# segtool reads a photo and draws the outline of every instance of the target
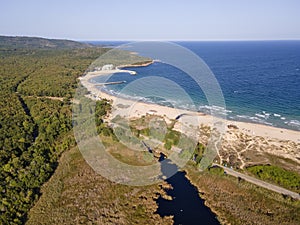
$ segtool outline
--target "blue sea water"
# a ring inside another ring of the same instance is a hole
[[[219,83],[223,93],[226,104],[226,115],[228,119],[233,120],[265,124],[272,126],[296,130],[300,130],[300,41],[245,41],[237,42],[233,41],[231,42],[176,42],[180,45],[189,49],[202,58],[211,69]],[[213,106],[209,106],[205,96],[194,81],[180,70],[169,65],[160,62],[156,62],[147,67],[127,68],[137,72],[137,76],[133,76],[127,73],[117,73],[110,77],[108,81],[126,81],[126,83],[117,85],[107,85],[104,89],[108,92],[116,94],[120,92],[128,97],[139,98],[143,100],[160,104],[184,108],[188,108],[192,107],[190,104],[174,94],[173,90],[168,90],[168,86],[163,83],[158,83],[153,91],[157,93],[161,92],[162,99],[159,94],[151,96],[151,93],[144,93],[147,89],[143,83],[135,85],[133,89],[124,91],[124,88],[132,82],[142,78],[162,77],[175,82],[186,91],[193,101],[197,111],[209,113]],[[94,78],[95,82],[100,82],[99,78]],[[107,43],[106,44],[113,45],[113,43]]]

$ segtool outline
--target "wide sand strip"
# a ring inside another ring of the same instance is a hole
[[[199,122],[198,126],[202,125],[211,126],[214,120],[213,116],[190,111],[152,104],[142,102],[119,98],[115,96],[110,95],[101,91],[97,88],[95,83],[91,83],[89,79],[99,76],[112,74],[118,72],[126,72],[131,73],[131,71],[117,69],[115,70],[111,70],[92,72],[87,73],[85,76],[79,78],[83,86],[87,88],[90,94],[87,96],[95,100],[105,98],[114,101],[113,106],[115,109],[112,116],[113,118],[115,116],[114,113],[121,116],[133,118],[148,114],[153,114],[163,116],[168,119],[175,119],[178,115],[183,114],[189,114],[197,117],[197,119]],[[265,125],[244,122],[224,120],[227,125],[233,125],[237,126],[239,130],[251,136],[261,136],[266,138],[270,138],[282,140],[289,140],[300,144],[300,132],[286,129],[273,127]]]

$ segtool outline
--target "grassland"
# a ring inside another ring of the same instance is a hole
[[[39,201],[31,210],[26,225],[47,224],[127,224],[172,224],[171,218],[162,218],[157,214],[155,214],[157,207],[155,200],[159,195],[163,193],[162,187],[163,183],[156,184],[151,186],[139,187],[126,186],[114,183],[95,173],[84,160],[76,147],[62,154],[58,168],[48,183],[42,187],[42,195]]]

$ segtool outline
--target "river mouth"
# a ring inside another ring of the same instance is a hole
[[[167,216],[173,216],[174,224],[175,225],[220,225],[220,223],[217,219],[215,214],[204,204],[204,200],[200,198],[196,187],[192,185],[185,175],[186,173],[179,170],[177,173],[167,179],[166,178],[166,182],[172,186],[172,189],[167,189],[165,190],[168,196],[172,197],[172,200],[165,199],[161,196],[156,200],[158,207],[156,213],[162,217]],[[177,168],[178,167],[168,159],[162,159],[162,156],[160,160],[161,164],[161,168],[163,175],[168,177],[169,172]]]

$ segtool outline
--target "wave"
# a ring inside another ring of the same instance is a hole
[[[271,126],[275,126],[274,125],[272,122],[266,121],[266,116],[265,116],[261,114],[257,114],[260,116],[258,117],[256,113],[255,115],[257,116],[241,115],[236,115],[237,118],[242,119],[242,121],[246,122],[250,122],[262,124]],[[235,117],[234,119],[236,119]]]
[[[166,99],[158,97],[144,97],[132,94],[126,94],[113,90],[108,87],[102,87],[101,90],[111,95],[122,98],[137,101],[153,104],[156,104],[173,108],[201,112],[207,114],[214,115],[212,116],[222,117],[226,116],[230,120],[234,120],[246,122],[256,123],[270,126],[287,128],[288,129],[300,130],[300,121],[293,119],[289,120],[285,117],[278,113],[262,111],[259,113],[247,114],[249,115],[239,114],[231,110],[227,109],[223,107],[212,105],[201,105],[197,107],[189,102],[186,102],[182,100]]]
[[[204,112],[202,113],[217,115],[226,116],[231,113],[233,112],[231,110],[227,110],[226,108],[218,106],[212,105],[201,105],[203,106],[199,106],[198,109],[199,112]]]
[[[100,90],[110,95],[121,98],[131,100],[136,101],[153,104],[156,104],[173,108],[182,109],[187,110],[196,111],[196,108],[194,104],[189,104],[183,101],[170,99],[166,99],[159,97],[149,97],[141,96],[134,94],[129,94],[121,93],[117,91],[107,88],[109,87],[103,86],[105,87],[101,87]]]
[[[247,122],[256,123],[262,124],[270,126],[276,126],[299,130],[300,128],[300,121],[296,120],[291,120],[287,121],[285,116],[284,118],[281,114],[263,111],[259,113],[255,113],[251,115],[236,114],[238,113],[223,107],[212,105],[201,105],[197,107],[193,104],[177,99],[178,100],[170,99],[166,99],[158,97],[144,97],[132,94],[133,95],[121,93],[117,91],[110,89],[107,87],[101,87],[101,91],[114,96],[126,99],[148,103],[152,104],[156,104],[173,108],[200,112],[211,115],[223,117],[226,116],[230,120],[235,120]]]
[[[285,123],[290,126],[298,128],[300,128],[300,121],[296,120],[289,120],[291,121],[286,121]]]
[[[256,113],[255,115],[258,117],[265,119],[267,119],[267,116],[265,115],[260,114]]]

